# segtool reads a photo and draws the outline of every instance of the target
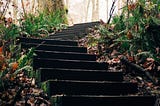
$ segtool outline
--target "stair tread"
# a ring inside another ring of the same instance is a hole
[[[96,61],[96,55],[92,55],[85,53],[81,53],[71,52],[67,52],[55,51],[51,51],[39,50],[35,50],[35,52],[37,56],[37,57],[46,58],[60,59],[64,59],[77,60],[85,60],[92,61]]]
[[[31,43],[39,43],[46,44],[59,45],[65,45],[74,46],[78,46],[78,42],[69,40],[62,40],[48,39],[41,39],[33,38],[29,38],[19,37],[21,38],[17,38],[19,39],[18,42]]]
[[[70,52],[74,52],[87,53],[87,48],[82,47],[70,46],[64,45],[66,46],[62,45],[53,45],[45,44],[31,43],[21,43],[21,47],[25,49],[33,47],[35,47],[36,50],[40,50],[53,51],[59,51]]]
[[[50,97],[79,97],[92,98],[144,98],[142,97],[151,98],[156,98],[156,96],[150,95],[53,95]]]
[[[56,59],[40,58],[36,58],[36,56],[33,60],[33,67],[34,69],[43,68],[61,68],[76,69],[82,69],[97,70],[107,70],[108,66],[108,64],[103,62],[99,63],[95,61],[88,61],[76,60],[72,60]]]
[[[49,95],[56,95],[60,94],[69,95],[121,95],[134,94],[138,92],[137,85],[138,87],[137,83],[120,82],[101,81],[82,81],[60,80],[50,80],[45,82],[44,81],[44,85],[46,85],[49,91]]]
[[[106,73],[104,72],[113,73],[124,73],[120,71],[121,72],[112,72],[105,70],[92,70],[78,69],[73,69],[59,68],[38,68],[43,70],[44,69],[50,70],[54,69],[59,70],[63,70],[76,71],[81,71],[94,72],[103,72]]]
[[[85,53],[75,52],[67,52],[57,51],[53,51],[41,50],[34,50],[37,52],[42,52],[46,53],[44,52],[51,53],[58,53],[62,54],[60,53],[65,54],[72,54],[83,55],[96,56],[97,56],[97,55]]]
[[[30,39],[30,41],[24,41],[25,39],[22,40],[22,48],[26,46],[26,48],[31,47],[35,47],[39,45],[38,43],[45,42],[47,44],[43,44],[36,48],[35,53],[37,53],[33,60],[33,67],[39,75],[40,80],[43,81],[42,86],[51,98],[54,106],[155,106],[156,96],[140,96],[136,95],[138,92],[138,84],[136,83],[127,82],[123,81],[123,72],[107,72],[108,67],[108,63],[100,63],[96,62],[96,55],[87,54],[87,48],[81,47],[77,47],[78,45],[77,41],[81,37],[85,36],[87,33],[87,28],[95,26],[100,24],[99,20],[96,22],[91,22],[85,23],[75,24],[67,29],[63,29],[63,30],[54,34],[50,34],[44,41],[44,39],[40,40],[36,39]]]
[[[78,48],[87,48],[85,47],[80,47],[76,46],[64,45],[57,45],[47,44],[43,44],[31,43],[27,43],[23,42],[20,44],[29,45],[33,46],[31,45],[36,46],[51,46],[55,47],[53,46],[58,47],[65,47]]]
[[[76,33],[65,34],[67,33],[52,33],[54,34],[51,33],[48,37],[47,39],[53,36],[53,37],[56,36],[56,37],[61,36],[78,36],[74,34]],[[62,41],[64,41],[63,39]],[[71,39],[71,41],[72,41],[72,40]]]
[[[130,82],[126,82],[124,81],[120,82],[106,81],[88,81],[74,80],[56,80],[58,79],[55,80],[51,79],[53,80],[49,80],[45,82],[56,82],[69,83],[76,83],[74,84],[79,83],[84,83],[88,84],[86,83],[91,84],[95,84],[93,83],[98,84],[130,84],[133,85],[131,84],[136,85],[138,84],[135,82],[134,83]]]
[[[154,106],[155,104],[155,102],[157,98],[154,96],[89,96],[87,95],[83,96],[79,95],[73,96],[66,96],[56,95],[51,97],[51,101],[52,101],[54,105],[61,106]]]
[[[62,69],[46,68],[41,68],[37,71],[39,71],[40,81],[44,81],[52,79],[63,80],[73,80],[94,81],[123,81],[123,72],[108,72],[105,70],[101,71],[103,70],[89,70],[73,69]]]
[[[89,25],[94,26],[92,25],[100,24],[100,22],[98,21],[93,22],[81,23],[74,24],[74,28],[76,26],[80,26],[80,25],[84,26],[87,25],[85,26]]]

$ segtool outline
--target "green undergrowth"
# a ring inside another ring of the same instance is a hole
[[[19,37],[40,38],[44,38],[49,36],[49,33],[55,33],[55,32],[67,27],[67,20],[65,11],[56,10],[56,11],[52,13],[42,12],[37,15],[30,14],[26,14],[17,22],[19,23],[14,23],[12,18],[5,18],[5,16],[1,17],[0,20],[0,72],[0,105],[15,105],[17,101],[20,101],[19,98],[26,89],[28,93],[30,89],[31,90],[35,91],[39,88],[36,87],[38,86],[37,82],[39,83],[41,82],[35,81],[36,75],[35,71],[32,66],[33,56],[37,54],[34,53],[34,48],[30,48],[29,50],[22,50],[20,45],[16,43]],[[42,90],[37,90],[40,92],[39,95],[40,96],[42,92],[40,91]],[[12,95],[8,94],[9,92],[13,93]],[[30,101],[29,97],[27,100]],[[36,98],[33,99],[38,101]],[[19,92],[14,92],[17,90]],[[24,95],[28,96],[26,95],[28,94],[23,94]],[[24,101],[22,97],[22,101]]]
[[[146,59],[148,57],[153,58],[156,62],[160,63],[160,55],[159,51],[160,47],[160,12],[159,14],[160,8],[160,2],[156,0],[149,1],[143,0],[139,0],[135,2],[131,1],[133,0],[128,0],[127,4],[120,10],[122,11],[120,15],[116,15],[112,16],[112,21],[109,23],[103,23],[99,26],[95,28],[95,31],[97,31],[99,35],[95,37],[94,35],[93,37],[93,32],[88,35],[89,39],[88,42],[88,46],[92,47],[96,45],[100,47],[104,45],[105,48],[112,51],[112,50],[116,48],[119,52],[126,54],[130,56],[137,56],[141,58],[143,58],[142,57]]]

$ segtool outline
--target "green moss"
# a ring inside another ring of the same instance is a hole
[[[62,106],[62,96],[52,96],[50,102],[51,100],[51,104],[54,106]]]
[[[49,81],[46,81],[41,83],[41,88],[44,92],[48,94],[49,98],[51,96],[50,93],[50,86]]]

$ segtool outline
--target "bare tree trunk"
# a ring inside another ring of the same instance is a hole
[[[18,8],[14,9],[13,10],[13,17],[16,21],[17,19],[17,11],[18,13],[17,9]],[[13,5],[16,6],[18,4],[17,0],[13,0]],[[15,8],[14,6],[13,8]]]
[[[99,0],[92,0],[92,21],[97,21],[99,18]]]
[[[64,8],[64,4],[63,0],[38,0],[38,5],[39,11],[42,11],[53,12],[57,10],[63,10]]]
[[[69,8],[69,0],[65,0],[66,4],[66,7]]]
[[[95,13],[96,15],[95,10],[96,5],[95,4],[95,0],[92,0],[92,21],[96,20],[95,19]]]
[[[107,15],[106,13],[107,17],[107,21],[108,19],[108,13],[109,15],[108,8],[108,0],[104,0],[106,1],[106,5],[107,11],[106,10]]]
[[[24,2],[25,1],[21,0],[22,9],[23,9],[24,18],[27,18],[26,10],[25,9]]]
[[[95,19],[96,21],[99,20],[99,0],[97,0],[96,3],[96,8],[95,12],[96,14]]]
[[[31,13],[35,13],[35,0],[32,0],[32,4]]]
[[[43,11],[44,11],[45,5],[45,0],[37,0],[38,2],[38,12]]]
[[[84,0],[84,1],[88,2],[84,4],[87,4],[86,12],[85,17],[85,21],[87,22],[89,11],[90,0]]]

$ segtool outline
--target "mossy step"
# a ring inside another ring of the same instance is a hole
[[[83,53],[87,53],[87,48],[81,47],[70,46],[58,45],[53,45],[45,44],[31,43],[21,43],[21,48],[26,49],[33,47],[35,47],[36,50],[41,50],[50,51],[54,51],[69,52],[76,52]]]
[[[67,96],[55,95],[57,96],[52,96],[51,99],[52,105],[55,106],[158,106],[158,102],[157,105],[156,104],[156,102],[157,98],[154,96]]]
[[[81,60],[92,61],[96,61],[96,55],[92,55],[85,53],[79,53],[65,52],[51,51],[37,50],[35,50],[35,55],[36,53],[37,57],[42,58],[47,58],[56,59],[60,59],[75,60]]]
[[[123,95],[134,94],[138,92],[138,87],[137,83],[120,82],[116,82],[98,81],[82,81],[60,80],[50,80],[48,81],[47,81],[42,84],[42,88],[46,88],[44,89],[50,96],[53,95],[85,95]]]
[[[71,69],[63,69],[59,68],[61,69],[51,68],[40,68],[37,72],[39,77],[39,81],[43,82],[44,81],[53,79],[62,80],[73,80],[90,81],[123,81],[123,72],[108,72],[105,70],[93,70]]]
[[[57,68],[72,69],[79,69],[94,70],[107,70],[108,66],[108,64],[103,62],[104,63],[100,63],[92,61],[86,61],[74,60],[70,60],[56,59],[40,58],[38,58],[34,57],[33,62],[33,67],[34,69],[43,68]]]
[[[33,43],[44,44],[57,45],[63,45],[74,46],[78,46],[78,42],[74,41],[58,40],[48,39],[43,39],[29,38],[22,37],[18,38],[18,43],[22,43],[20,42],[27,43]]]

